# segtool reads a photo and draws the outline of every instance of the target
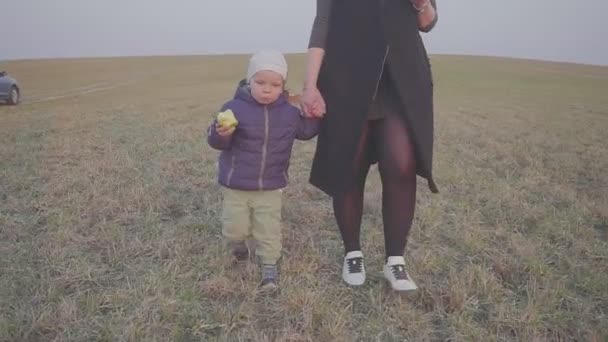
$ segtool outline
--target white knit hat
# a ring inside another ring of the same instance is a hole
[[[254,76],[258,71],[264,70],[268,70],[276,72],[282,76],[283,80],[286,80],[288,71],[287,63],[284,57],[280,52],[273,50],[263,50],[252,55],[249,62],[247,73],[247,82],[249,83]]]

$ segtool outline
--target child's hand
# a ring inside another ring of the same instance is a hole
[[[221,125],[218,123],[216,123],[216,131],[218,134],[219,135],[223,137],[229,136],[233,134],[236,128],[237,127],[231,126],[225,127]]]
[[[238,124],[238,121],[235,116],[231,109],[227,109],[219,113],[218,113],[216,121],[216,131],[220,136],[224,137],[232,135],[235,129]]]

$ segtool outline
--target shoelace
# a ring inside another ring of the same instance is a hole
[[[391,270],[391,271],[397,280],[407,280],[408,278],[406,270],[404,265],[401,265],[397,264],[399,265],[394,265],[390,266]]]
[[[347,261],[349,273],[361,273],[363,269],[363,258],[361,257],[356,257],[348,259],[347,260]]]

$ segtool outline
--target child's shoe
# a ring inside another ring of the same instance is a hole
[[[233,258],[233,263],[239,265],[243,264],[247,262],[249,258],[249,250],[245,241],[231,241],[230,243],[232,256]]]
[[[272,291],[278,289],[278,273],[276,265],[270,265],[264,264],[266,265],[262,265],[262,281],[259,288],[263,291]]]

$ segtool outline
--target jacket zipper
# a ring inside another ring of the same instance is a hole
[[[264,139],[262,149],[262,158],[260,170],[259,182],[259,189],[263,191],[263,178],[265,170],[268,144],[269,126],[269,115],[267,106],[264,106],[265,131],[264,135]]]
[[[377,82],[375,90],[373,95],[372,100],[375,100],[381,80],[383,74],[384,68],[387,58],[389,51],[390,46],[388,44],[385,50],[385,54],[383,60],[382,65],[379,76]]]
[[[226,182],[229,187],[230,185],[231,179],[234,172],[236,155],[233,153],[231,160],[231,166],[227,175],[227,179]]]

